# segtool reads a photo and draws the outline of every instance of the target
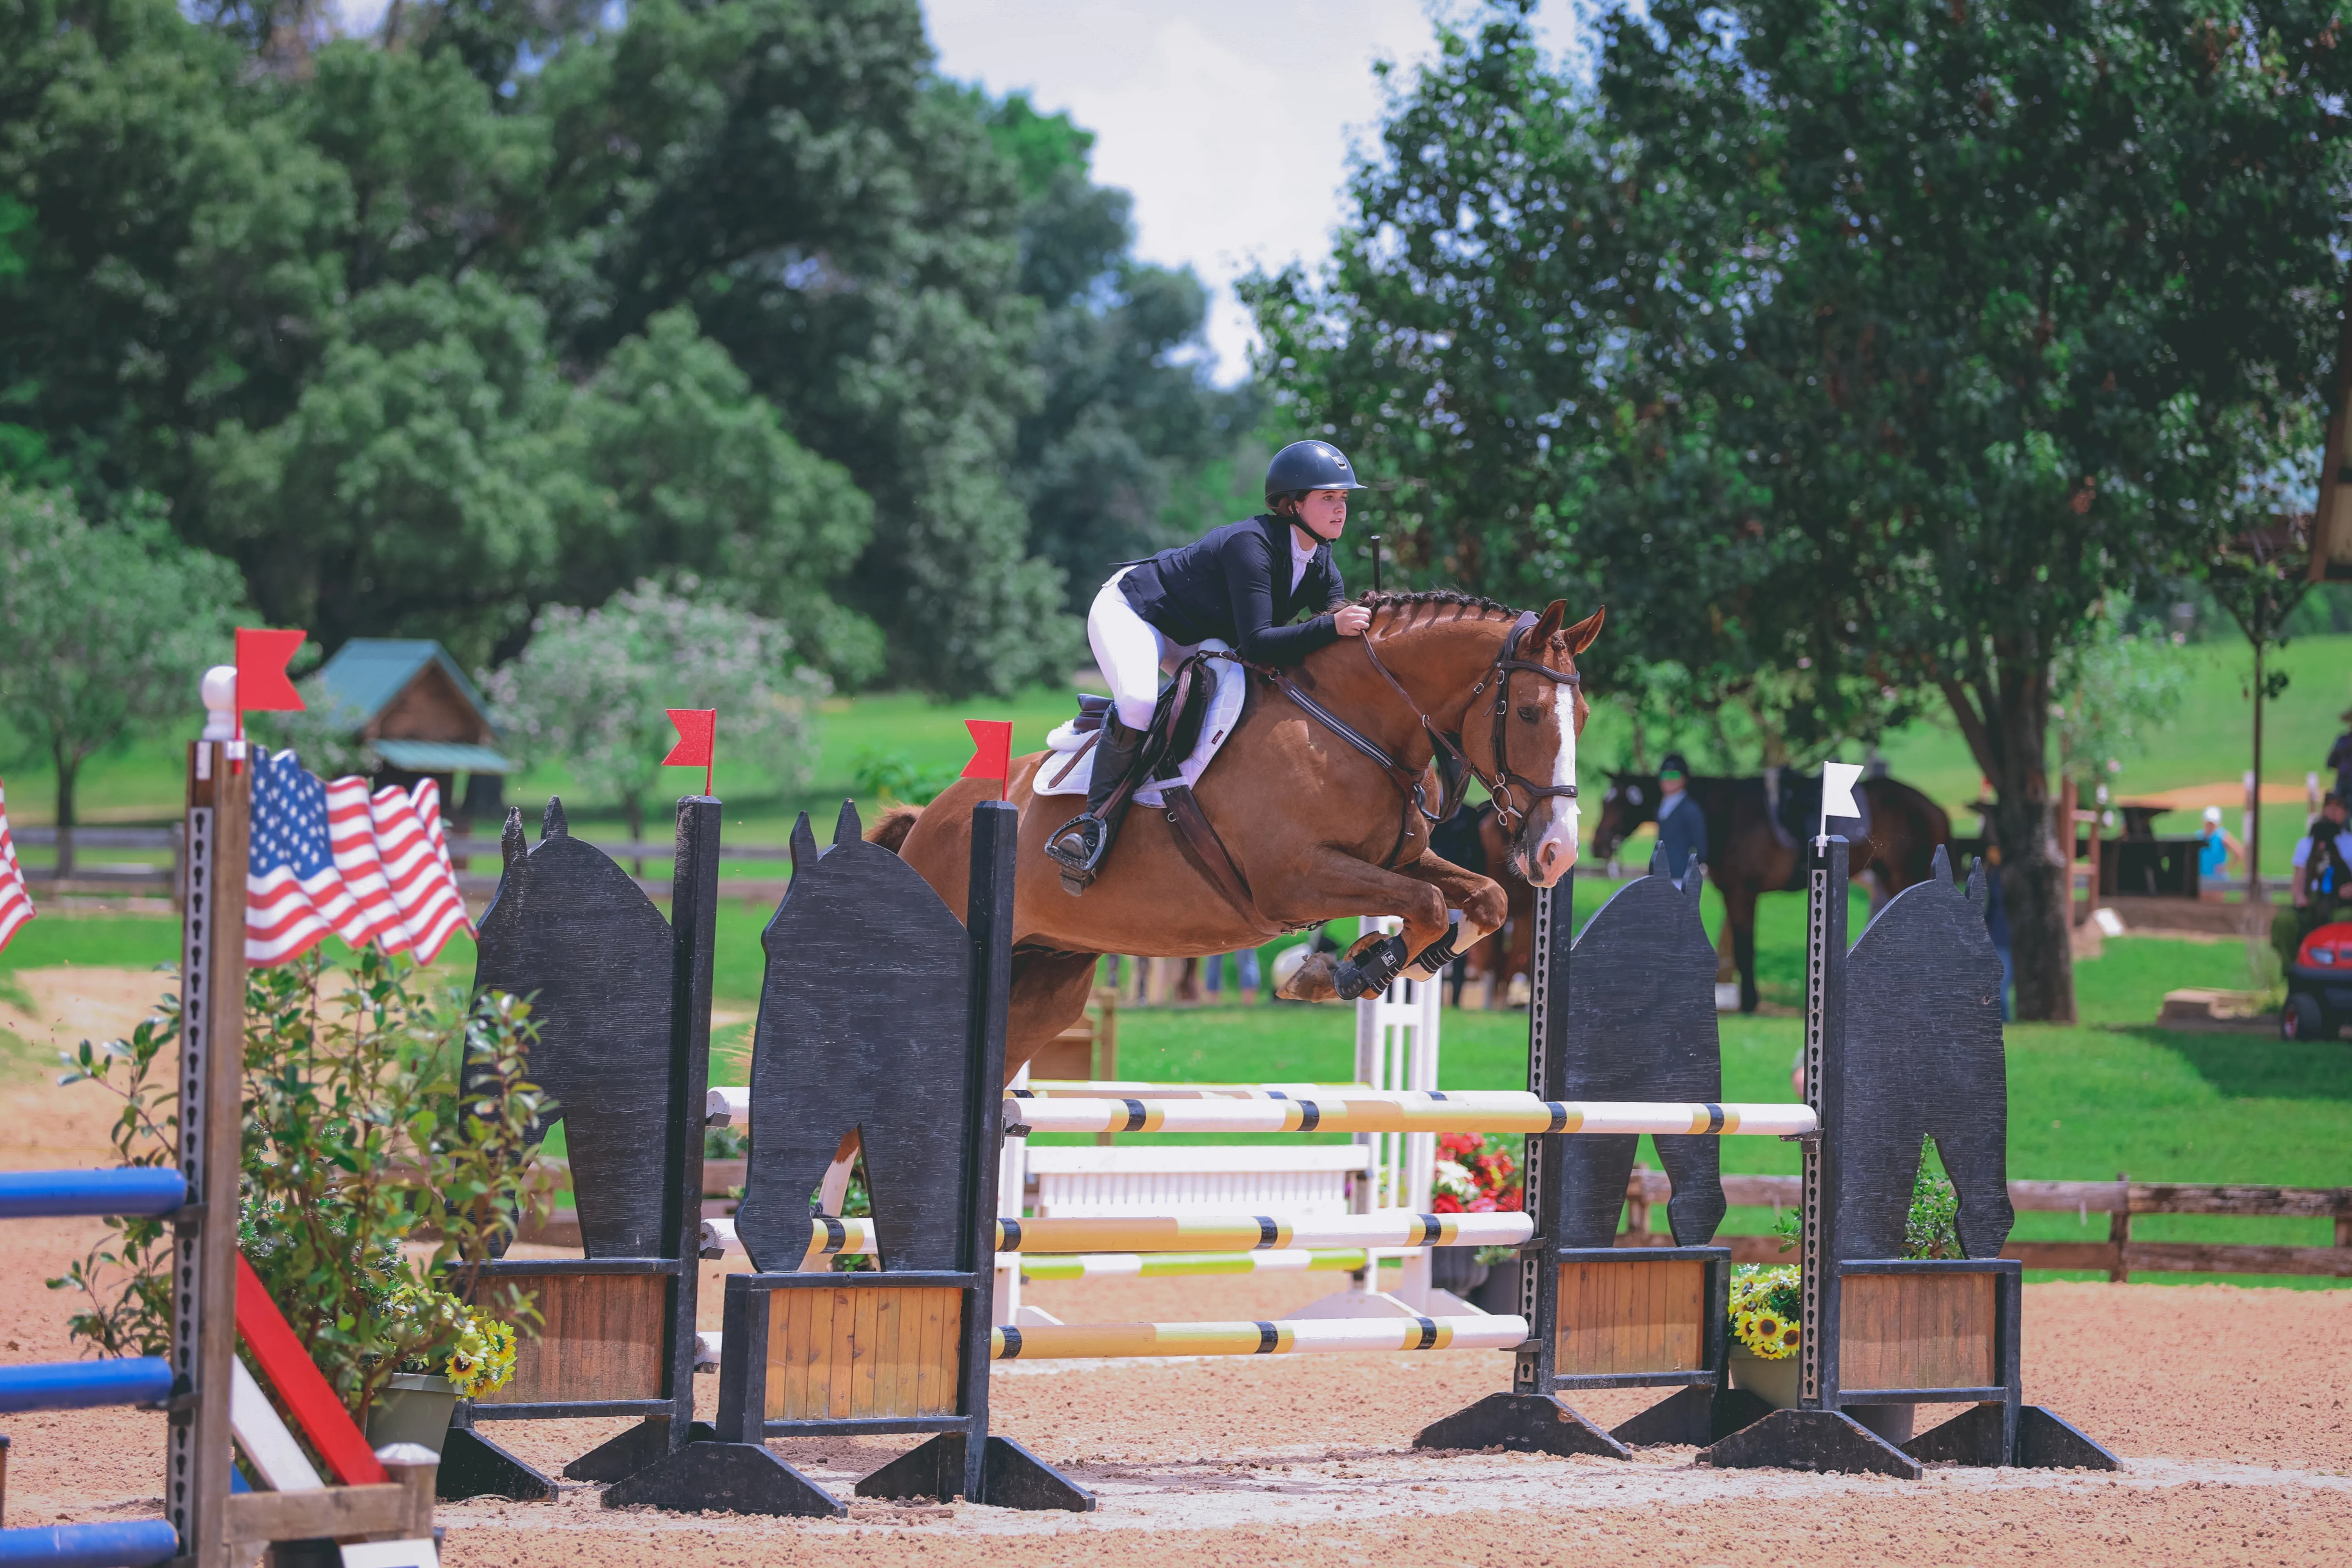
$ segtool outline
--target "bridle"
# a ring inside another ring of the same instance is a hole
[[[1465,714],[1492,685],[1493,770],[1482,770],[1464,751],[1459,736],[1442,730],[1381,660],[1368,627],[1360,640],[1371,665],[1421,725],[1436,755],[1447,755],[1485,785],[1513,837],[1524,836],[1528,813],[1543,799],[1578,797],[1575,782],[1557,786],[1539,784],[1517,772],[1509,763],[1507,736],[1508,678],[1517,671],[1538,675],[1555,683],[1580,687],[1580,672],[1562,671],[1520,656],[1521,644],[1540,620],[1536,612],[1521,612],[1485,676],[1472,688]],[[1445,819],[1458,805],[1442,787],[1438,810],[1431,810],[1420,771],[1407,768],[1381,745],[1346,723],[1298,687],[1286,669],[1263,669],[1276,686],[1328,729],[1383,768],[1412,808],[1433,826]],[[1402,847],[1410,827],[1409,816],[1389,857],[1391,861]]]
[[[1523,612],[1513,626],[1486,677],[1473,688],[1470,700],[1474,705],[1490,680],[1495,687],[1491,725],[1495,754],[1494,776],[1479,775],[1503,816],[1517,820],[1513,833],[1523,833],[1527,816],[1539,801],[1556,798],[1578,799],[1578,786],[1573,780],[1559,785],[1538,784],[1510,767],[1507,752],[1508,679],[1513,672],[1526,672],[1580,689],[1580,672],[1556,670],[1541,661],[1518,657],[1519,644],[1538,621],[1535,612]],[[1476,771],[1457,746],[1449,744],[1449,749],[1465,765]],[[1526,798],[1525,806],[1514,806],[1509,798],[1514,790]],[[1390,682],[1402,696],[1402,689],[1390,677]]]

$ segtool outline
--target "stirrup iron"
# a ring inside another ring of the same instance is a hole
[[[1045,845],[1045,852],[1060,868],[1061,880],[1066,891],[1074,895],[1083,892],[1095,879],[1108,842],[1108,825],[1091,810],[1074,817],[1055,831]],[[1080,841],[1076,848],[1066,847],[1065,840],[1075,837]]]

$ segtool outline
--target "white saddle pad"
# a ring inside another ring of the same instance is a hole
[[[1208,660],[1212,689],[1198,742],[1181,766],[1177,779],[1147,784],[1137,791],[1134,799],[1144,805],[1160,805],[1163,782],[1192,787],[1241,718],[1246,694],[1244,668],[1231,659]],[[1085,795],[1089,788],[1095,752],[1091,747],[1073,763],[1070,758],[1094,733],[1077,731],[1075,719],[1056,728],[1045,741],[1050,755],[1039,770],[1033,787],[1037,795]],[[1229,645],[1213,637],[1199,645],[1204,650],[1232,651]]]

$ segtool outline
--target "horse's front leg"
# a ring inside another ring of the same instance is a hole
[[[1353,915],[1397,917],[1403,922],[1401,933],[1360,941],[1343,958],[1326,953],[1312,953],[1276,991],[1285,999],[1312,1001],[1347,1000],[1386,988],[1411,958],[1422,953],[1448,935],[1447,900],[1431,882],[1384,869],[1335,848],[1318,846],[1303,858],[1276,893],[1259,897],[1264,911],[1285,925],[1297,925]]]
[[[1463,920],[1426,949],[1416,949],[1404,973],[1418,981],[1432,978],[1449,963],[1505,926],[1508,916],[1508,898],[1500,885],[1491,879],[1470,871],[1425,850],[1417,860],[1398,868],[1402,876],[1428,883],[1436,889],[1448,910],[1461,910]]]

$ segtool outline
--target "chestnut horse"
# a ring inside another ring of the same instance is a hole
[[[1255,907],[1240,908],[1187,860],[1165,811],[1134,809],[1092,887],[1077,897],[1064,891],[1043,846],[1073,809],[1067,797],[1035,797],[1032,784],[1045,752],[1015,759],[1005,793],[1021,815],[1007,1071],[1011,1072],[1081,1016],[1102,953],[1216,956],[1339,916],[1400,916],[1408,975],[1421,979],[1505,923],[1506,896],[1495,882],[1431,854],[1426,821],[1398,779],[1430,779],[1440,736],[1510,809],[1512,863],[1538,887],[1566,877],[1576,859],[1575,738],[1589,714],[1573,660],[1600,633],[1602,612],[1566,627],[1560,601],[1538,616],[1459,593],[1364,595],[1373,616],[1365,635],[1321,647],[1287,673],[1305,696],[1396,763],[1386,768],[1295,699],[1265,670],[1251,673],[1244,714],[1194,792]],[[898,851],[955,910],[966,904],[971,806],[997,793],[992,781],[963,780],[925,808],[895,807],[868,837]],[[1318,953],[1284,986],[1282,995],[1319,1002],[1339,995],[1353,963]],[[1461,931],[1449,931],[1448,910],[1462,910]]]
[[[1803,847],[1775,828],[1762,777],[1692,777],[1685,786],[1705,816],[1709,856],[1706,873],[1725,900],[1743,1013],[1753,1013],[1759,1003],[1755,973],[1756,900],[1766,891],[1796,890]],[[1929,878],[1935,848],[1949,842],[1949,816],[1914,787],[1883,776],[1866,779],[1859,785],[1869,809],[1869,832],[1853,838],[1849,862],[1852,878],[1872,873],[1875,904]],[[1593,837],[1594,854],[1611,858],[1637,826],[1655,820],[1661,794],[1655,774],[1612,773]]]

